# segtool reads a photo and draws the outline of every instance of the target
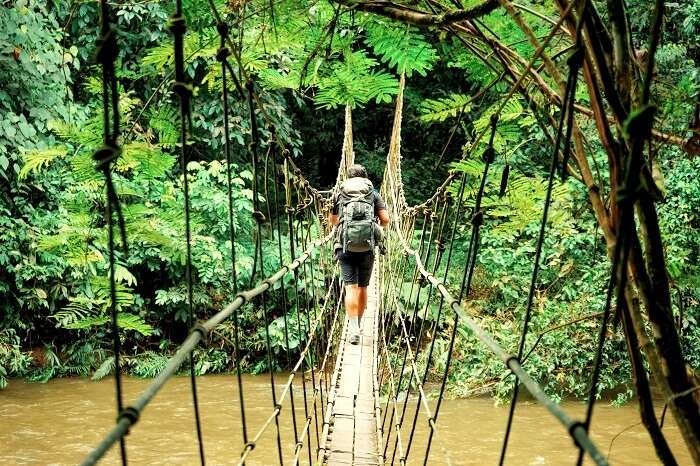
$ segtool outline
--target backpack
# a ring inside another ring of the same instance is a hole
[[[338,240],[343,252],[365,252],[374,250],[375,242],[375,216],[374,193],[372,184],[367,178],[354,177],[346,180],[342,185],[338,193],[339,215],[339,227]]]

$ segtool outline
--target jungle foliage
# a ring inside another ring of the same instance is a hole
[[[0,389],[11,376],[41,380],[68,375],[103,377],[113,369],[108,330],[107,240],[104,219],[104,183],[90,158],[102,139],[100,70],[92,60],[98,29],[98,10],[95,2],[12,0],[0,4]],[[367,166],[375,183],[381,179],[400,73],[408,77],[403,137],[404,177],[410,204],[428,197],[450,169],[468,175],[467,206],[471,205],[481,172],[484,142],[474,143],[474,137],[486,127],[508,86],[453,36],[342,8],[333,2],[274,1],[274,17],[267,1],[215,3],[231,22],[243,21],[241,64],[254,78],[274,128],[308,178],[322,188],[332,185],[342,142],[343,106],[353,106],[356,159]],[[118,300],[127,372],[142,377],[153,377],[186,331],[183,245],[182,172],[177,162],[178,114],[172,92],[172,41],[166,25],[172,6],[166,2],[120,2],[115,3],[119,48],[118,70],[123,152],[114,169],[116,188],[124,207],[130,251],[117,257]],[[503,110],[494,143],[498,155],[486,193],[483,239],[469,310],[509,349],[516,346],[526,298],[551,145],[539,122],[557,113],[537,114],[525,99],[515,96]],[[583,185],[572,178],[556,186],[530,344],[544,331],[526,366],[553,396],[584,396],[593,357],[597,320],[587,319],[547,332],[551,327],[602,311],[609,268],[605,245],[595,226]],[[222,307],[232,296],[221,86],[221,68],[215,57],[220,41],[206,0],[187,0],[184,7],[188,16],[187,73],[195,84],[192,138],[195,161],[190,162],[197,309],[202,317]],[[700,160],[674,144],[657,144],[655,163],[664,197],[660,214],[685,355],[692,366],[700,369]],[[700,94],[700,6],[697,0],[681,0],[668,7],[664,39],[658,53],[654,98],[661,103],[661,129],[686,140]],[[239,287],[247,286],[252,267],[252,198],[249,154],[250,127],[245,100],[231,98],[234,192]],[[504,396],[510,388],[501,365],[461,329],[450,378],[450,391],[458,396],[484,392]],[[632,395],[624,338],[618,333],[608,340],[601,389],[618,391],[620,402]],[[269,369],[262,350],[264,329],[260,311],[248,305],[243,312],[245,370],[256,372]],[[216,330],[216,343],[195,353],[198,374],[232,370],[231,324]],[[521,32],[497,11],[481,19],[486,26],[527,59],[534,53]],[[641,45],[649,30],[645,1],[630,0],[633,39]],[[270,326],[279,369],[285,365],[281,315]],[[453,280],[459,281],[469,230],[458,230]],[[602,179],[606,179],[606,154],[592,136],[591,149]],[[528,0],[524,3],[544,16],[557,17],[553,4]],[[445,324],[433,335],[443,353],[447,350],[450,324]],[[508,165],[511,175],[505,195],[499,196],[499,175]],[[579,114],[578,121],[586,134],[595,134],[594,123]],[[266,271],[278,268],[280,258],[266,255]],[[552,26],[542,20],[534,31],[544,36]],[[442,374],[445,358],[437,357],[434,374]],[[270,135],[264,131],[263,151],[270,146]],[[300,338],[291,338],[290,350],[296,350]]]

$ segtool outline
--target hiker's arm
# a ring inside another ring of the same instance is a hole
[[[330,224],[334,226],[338,224],[339,222],[339,205],[337,195],[334,195],[331,201],[331,209],[329,213],[329,220]]]
[[[390,224],[390,218],[387,209],[379,209],[378,214],[380,224],[384,227]]]

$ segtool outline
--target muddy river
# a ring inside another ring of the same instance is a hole
[[[70,465],[79,463],[114,424],[114,391],[112,378],[95,383],[87,379],[74,378],[53,380],[44,384],[13,380],[7,389],[0,392],[0,465]],[[127,439],[130,465],[198,465],[198,453],[188,377],[179,377],[169,382],[143,414]],[[493,465],[497,463],[508,407],[495,406],[491,399],[444,400],[440,413],[438,434],[433,443],[430,465]],[[235,378],[230,376],[205,376],[197,379],[206,456],[208,465],[236,464],[242,448],[240,420]],[[521,402],[518,407],[509,449],[508,465],[573,465],[576,452],[562,427],[550,418],[542,407],[530,402]],[[593,439],[613,465],[647,466],[659,464],[645,430],[640,424],[635,403],[617,409],[602,401],[596,408],[592,430]],[[244,388],[249,433],[256,432],[272,410],[269,376],[247,376]],[[248,465],[278,464],[274,422],[251,454]],[[664,429],[680,465],[692,464],[675,424],[670,417]],[[290,409],[287,403],[280,418],[282,442],[286,453],[285,462],[290,462],[294,444]],[[421,414],[409,464],[422,464],[426,438],[425,417]],[[124,385],[127,403],[147,385],[147,380],[126,378]],[[585,412],[581,402],[564,402],[563,407],[575,417]],[[299,426],[304,420],[301,386],[295,390]],[[113,448],[101,464],[119,464],[118,448]],[[312,431],[312,449],[316,448],[316,431]],[[279,376],[276,381],[280,388],[287,378]],[[412,403],[407,412],[412,417]]]

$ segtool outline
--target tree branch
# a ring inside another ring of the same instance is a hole
[[[433,14],[416,10],[406,6],[389,1],[383,0],[369,0],[365,1],[351,0],[332,0],[346,7],[376,14],[394,19],[400,21],[422,26],[433,25],[444,25],[474,19],[488,14],[497,8],[499,4],[497,0],[486,0],[472,8],[452,10],[441,14]]]

